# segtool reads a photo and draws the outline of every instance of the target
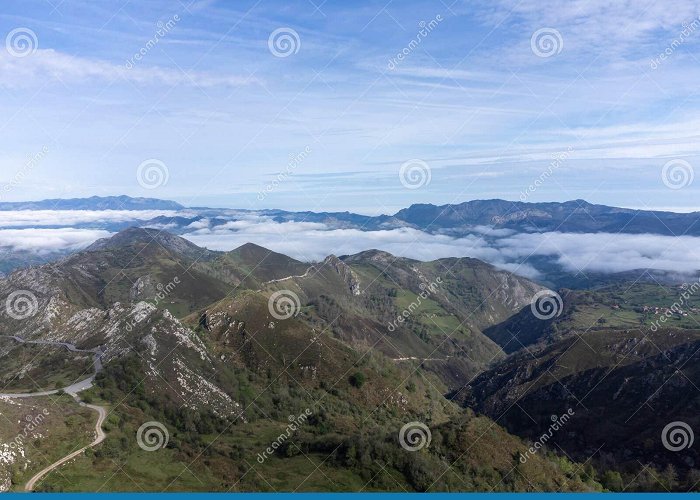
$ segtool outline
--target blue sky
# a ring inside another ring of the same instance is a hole
[[[4,201],[119,194],[173,199],[194,206],[390,213],[413,203],[451,203],[484,198],[555,202],[577,198],[618,206],[698,210],[699,179],[691,182],[700,163],[699,145],[700,7],[694,1],[674,0],[671,5],[652,1],[572,1],[496,0],[481,2],[426,2],[216,1],[212,0],[79,2],[70,0],[3,1],[0,29],[6,45],[0,48],[0,188]],[[291,47],[275,46],[270,35],[278,30],[290,35]],[[417,176],[401,180],[402,165]],[[23,34],[29,46],[11,43]],[[139,180],[153,166],[156,177]]]

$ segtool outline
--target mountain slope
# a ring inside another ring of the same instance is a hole
[[[140,300],[165,301],[176,314],[184,315],[200,305],[206,304],[225,296],[229,289],[227,284],[201,272],[196,268],[195,263],[212,259],[215,254],[200,248],[180,238],[154,230],[140,229],[128,229],[109,239],[98,241],[86,250],[50,264],[15,272],[0,284],[0,291],[8,295],[14,290],[29,290],[36,296],[43,311],[50,300],[52,308],[86,308],[93,307],[106,308],[117,302],[127,303]]]
[[[484,332],[512,355],[480,374],[471,384],[451,394],[455,399],[493,418],[515,434],[535,440],[550,424],[550,416],[570,409],[576,413],[565,431],[557,433],[550,441],[576,459],[592,459],[601,469],[610,467],[627,473],[626,480],[634,481],[641,463],[648,464],[658,477],[664,477],[664,484],[678,484],[679,480],[690,489],[699,473],[700,457],[692,447],[675,453],[668,450],[663,441],[666,427],[678,421],[692,429],[699,427],[700,388],[700,331],[697,320],[700,302],[693,292],[696,286],[665,286],[642,281],[621,283],[584,291],[561,290],[562,301],[549,319],[539,319],[528,306],[504,322]],[[635,488],[654,488],[652,479]]]
[[[649,463],[661,470],[671,463],[678,469],[681,480],[694,474],[700,462],[700,457],[693,447],[676,454],[664,448],[662,438],[665,426],[673,422],[681,421],[695,429],[699,427],[700,391],[697,387],[700,376],[700,331],[663,330],[645,335],[629,330],[604,330],[584,333],[577,337],[569,337],[537,350],[519,353],[480,375],[469,388],[458,395],[466,404],[495,419],[515,434],[535,439],[551,424],[550,417],[572,409],[576,413],[565,430],[556,434],[550,443],[559,446],[575,459],[584,460],[592,457],[595,463],[636,474],[640,463]]]
[[[330,256],[303,274],[266,284],[265,289],[295,296],[298,300],[304,319],[314,328],[329,332],[358,349],[377,349],[398,363],[424,367],[437,374],[450,387],[460,387],[490,363],[503,356],[502,350],[482,333],[481,329],[495,322],[502,321],[526,304],[541,287],[531,282],[473,259],[444,259],[427,263],[395,257],[387,253],[374,250],[340,258]]]

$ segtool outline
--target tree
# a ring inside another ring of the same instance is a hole
[[[616,471],[607,470],[604,474],[601,481],[603,485],[606,489],[615,492],[623,491],[622,490],[624,487],[622,479],[620,473]]]
[[[670,491],[676,490],[678,486],[678,475],[676,469],[672,464],[668,464],[661,474],[660,481],[665,488]]]

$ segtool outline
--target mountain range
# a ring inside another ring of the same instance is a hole
[[[625,278],[588,289],[554,289],[473,258],[443,258],[425,262],[374,250],[304,262],[249,242],[230,251],[209,250],[161,229],[133,227],[96,241],[82,250],[44,264],[15,270],[0,281],[0,382],[0,412],[11,417],[0,433],[5,444],[25,432],[22,425],[47,408],[49,415],[18,448],[2,445],[0,482],[6,490],[32,485],[43,491],[406,491],[513,491],[688,490],[697,487],[699,458],[694,448],[669,451],[664,435],[666,425],[679,421],[697,430],[700,334],[695,318],[700,302],[690,288]],[[45,475],[31,476],[92,440],[95,425],[89,409],[71,398],[104,410],[105,441]],[[168,438],[154,451],[135,438],[149,424]],[[93,372],[91,382],[69,390]],[[661,329],[654,325],[671,310]],[[553,307],[540,312],[541,300]],[[685,295],[682,308],[671,307]]]
[[[228,250],[250,241],[307,262],[323,260],[330,253],[354,253],[373,248],[424,261],[447,257],[474,257],[538,281],[550,287],[588,288],[602,284],[626,281],[630,274],[668,284],[680,284],[696,277],[700,269],[700,260],[692,253],[700,230],[700,212],[682,213],[636,210],[595,205],[579,200],[560,203],[529,203],[498,200],[478,200],[452,205],[413,205],[392,215],[369,216],[350,213],[302,212],[263,209],[257,210],[187,207],[171,201],[117,196],[110,197],[0,204],[0,272],[9,272],[24,265],[45,263],[85,248],[97,238],[111,235],[133,226],[164,230],[211,249]]]
[[[487,200],[476,200],[447,205],[415,204],[392,215],[367,216],[348,212],[294,212],[270,209],[253,210],[197,207],[186,207],[176,202],[151,198],[136,198],[123,195],[117,196],[68,199],[51,199],[32,202],[0,202],[0,211],[59,210],[108,210],[149,211],[156,210],[175,211],[190,210],[193,216],[176,221],[176,226],[169,229],[182,229],[187,225],[218,213],[225,214],[239,214],[254,213],[268,216],[278,221],[304,221],[330,224],[341,227],[374,230],[395,227],[411,227],[435,233],[447,230],[458,235],[476,226],[491,226],[498,229],[510,229],[516,231],[538,232],[557,231],[571,233],[605,232],[631,234],[654,234],[670,236],[700,236],[700,212],[678,213],[664,211],[621,208],[588,203],[584,200],[575,200],[564,202],[535,203],[495,199]],[[143,221],[148,224],[163,223],[163,219],[152,218]]]

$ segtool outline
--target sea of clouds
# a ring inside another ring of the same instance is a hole
[[[555,232],[537,233],[517,233],[511,230],[474,227],[465,235],[458,237],[442,234],[433,234],[413,228],[400,228],[370,231],[351,228],[340,228],[313,222],[279,222],[260,214],[250,213],[216,226],[208,219],[202,219],[180,229],[183,237],[196,244],[214,250],[229,251],[249,241],[303,261],[318,261],[329,255],[348,255],[371,249],[380,249],[396,255],[426,261],[448,257],[470,257],[477,258],[527,277],[536,278],[541,274],[531,262],[533,257],[546,258],[568,272],[586,271],[609,273],[648,268],[690,273],[700,270],[700,238],[687,236],[676,237],[646,234],[620,234],[602,233],[588,234]],[[110,223],[143,225],[144,221],[160,216],[192,216],[193,212],[151,211],[25,211],[21,212],[0,212],[0,248],[44,254],[81,250],[96,240],[113,234]],[[173,230],[172,225],[164,224],[158,229]]]

